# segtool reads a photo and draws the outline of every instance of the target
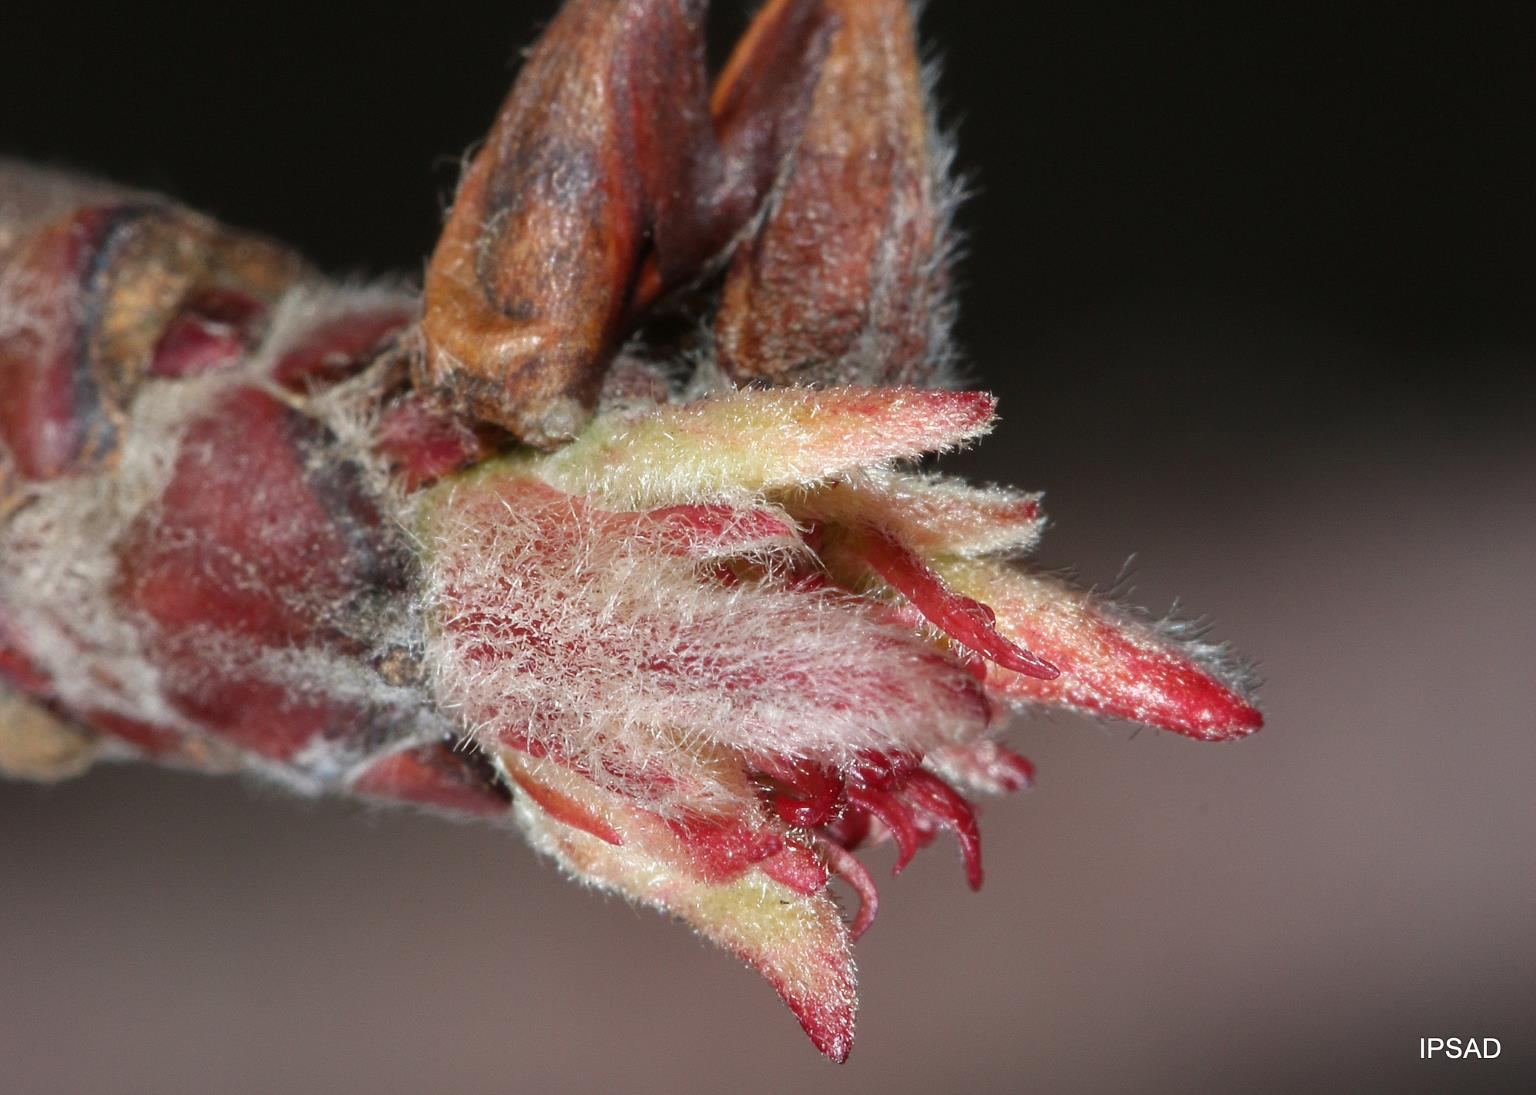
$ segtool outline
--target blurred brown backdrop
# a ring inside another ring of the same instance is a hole
[[[964,218],[972,238],[962,332],[975,376],[1004,399],[1000,435],[955,463],[974,475],[1049,489],[1045,559],[1108,586],[1134,554],[1132,598],[1159,611],[1177,597],[1260,663],[1269,728],[1225,748],[1071,718],[1022,721],[1010,738],[1040,766],[1038,790],[986,806],[987,889],[972,896],[943,844],[885,886],[880,922],[859,946],[864,1002],[856,1054],[842,1070],[822,1063],[762,983],[672,925],[573,888],[506,834],[140,768],[107,769],[52,789],[0,784],[0,1090],[22,1092],[1024,1091],[1513,1090],[1536,1077],[1535,721],[1529,683],[1536,626],[1536,337],[1530,164],[1532,18],[1525,5],[1268,7],[1075,5],[968,3],[932,4],[926,26],[948,61],[943,89],[980,192]],[[230,220],[295,240],[333,269],[414,270],[430,244],[457,153],[482,130],[545,3],[443,4],[384,10],[342,3],[294,22],[267,8],[163,16],[59,10],[4,14],[0,148],[162,188]],[[1496,1062],[1419,1062],[1420,1036],[1478,1034],[1504,1040]]]

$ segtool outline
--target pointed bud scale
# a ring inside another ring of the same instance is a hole
[[[718,189],[691,211],[696,221],[695,238],[704,245],[694,249],[695,269],[675,261],[664,266],[664,255],[649,254],[641,270],[630,306],[631,318],[638,317],[668,289],[704,273],[733,236],[757,213],[798,140],[836,20],[821,0],[771,0],[758,11],[730,57],[711,94],[710,111],[716,143],[693,153],[702,162],[719,161]]]
[[[608,358],[616,347],[629,293],[644,247],[653,246],[665,281],[678,269],[691,269],[718,243],[712,221],[697,208],[716,190],[721,171],[708,117],[700,0],[573,0],[565,5],[530,54],[483,147],[465,173],[450,218],[428,268],[418,384],[453,408],[496,422],[527,443],[547,446],[574,436],[591,412]]]
[[[817,84],[824,72],[829,44],[839,25],[838,17],[823,0],[769,0],[755,15],[715,83],[710,102],[712,121],[723,152],[732,203],[743,211],[739,226],[771,189],[784,164],[800,140]]]
[[[998,631],[1027,646],[1062,670],[1059,676],[1049,681],[1002,671],[989,678],[989,687],[1007,699],[1073,707],[1164,728],[1202,740],[1221,741],[1245,736],[1262,727],[1262,716],[1243,695],[1241,675],[1226,669],[1205,649],[1170,636],[1059,579],[987,561],[945,560],[935,565],[952,587],[987,603],[996,612]]]
[[[931,130],[908,0],[824,0],[822,7],[836,22],[800,134],[786,153],[784,173],[769,199],[762,225],[736,250],[714,324],[721,362],[734,379],[841,384],[930,384],[943,366],[950,311],[947,300],[944,157]]]
[[[652,414],[599,421],[576,441],[539,462],[539,475],[569,493],[595,493],[615,507],[639,507],[776,490],[826,480],[844,471],[952,448],[985,434],[993,423],[995,400],[987,393],[899,388],[839,388],[822,390],[792,389],[745,389],[687,404],[658,407]]]

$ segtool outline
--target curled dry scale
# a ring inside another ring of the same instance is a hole
[[[1026,787],[1031,766],[996,739],[1008,711],[1042,704],[1098,713],[1216,742],[1249,734],[1262,720],[1219,652],[1019,562],[1041,532],[1039,496],[914,470],[913,460],[975,441],[994,424],[993,398],[948,386],[950,180],[929,107],[907,0],[770,0],[712,82],[703,59],[704,0],[568,0],[535,46],[460,187],[419,296],[330,282],[287,248],[217,224],[164,199],[14,163],[0,163],[0,771],[22,778],[60,779],[100,759],[140,758],[212,772],[258,773],[307,794],[335,793],[408,803],[515,827],[575,878],[672,914],[763,973],[827,1057],[849,1054],[856,1003],[850,944],[875,918],[877,888],[854,852],[889,839],[902,866],[942,829],[957,840],[971,887],[983,881],[973,796]],[[858,903],[847,921],[826,889],[831,875],[849,883]]]

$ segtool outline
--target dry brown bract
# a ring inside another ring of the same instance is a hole
[[[906,0],[776,0],[759,14],[710,94],[704,60],[702,0],[571,0],[540,40],[465,178],[428,272],[417,385],[455,409],[496,422],[525,442],[546,447],[574,436],[592,412],[605,370],[619,345],[657,297],[730,263],[715,323],[722,366],[737,380],[924,384],[941,363],[945,329],[942,162],[929,121]]]

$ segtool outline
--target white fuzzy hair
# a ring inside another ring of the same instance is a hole
[[[425,595],[442,615],[428,641],[428,662],[440,703],[489,746],[506,733],[547,745],[594,776],[669,812],[685,799],[702,806],[721,789],[709,774],[709,758],[725,748],[750,759],[768,754],[847,766],[864,750],[926,750],[973,737],[985,727],[986,709],[966,671],[918,636],[879,621],[876,607],[843,595],[788,590],[771,581],[726,587],[702,581],[692,561],[666,553],[643,537],[617,536],[575,498],[527,505],[467,483],[435,501]],[[652,767],[635,774],[635,757],[644,757]]]
[[[275,364],[326,320],[409,302],[398,290],[311,283],[291,290],[276,304],[261,342],[245,359],[211,376],[141,381],[128,407],[112,468],[21,485],[15,511],[0,527],[0,605],[31,661],[51,680],[61,706],[73,711],[104,713],[194,735],[200,729],[168,698],[173,689],[149,649],[156,625],[125,606],[117,590],[126,577],[118,551],[132,530],[152,521],[180,462],[189,456],[184,442],[187,429],[237,390],[257,388],[326,423],[338,440],[314,458],[370,463],[361,422],[341,415],[338,404],[284,391],[270,381]],[[282,684],[293,697],[321,696],[387,713],[394,736],[432,741],[450,731],[447,721],[424,708],[420,689],[388,684],[361,659],[310,646],[288,650],[254,649],[243,637],[213,627],[188,629],[180,638],[196,644],[209,674],[222,666]],[[334,782],[351,765],[367,759],[363,752],[328,743],[326,756],[305,756],[295,765],[273,765],[248,756],[247,765],[311,794]],[[414,645],[420,626],[415,603],[382,606],[365,621],[351,621],[381,647]],[[343,620],[357,605],[315,606],[319,618]],[[178,680],[179,688],[196,687],[197,681]]]

